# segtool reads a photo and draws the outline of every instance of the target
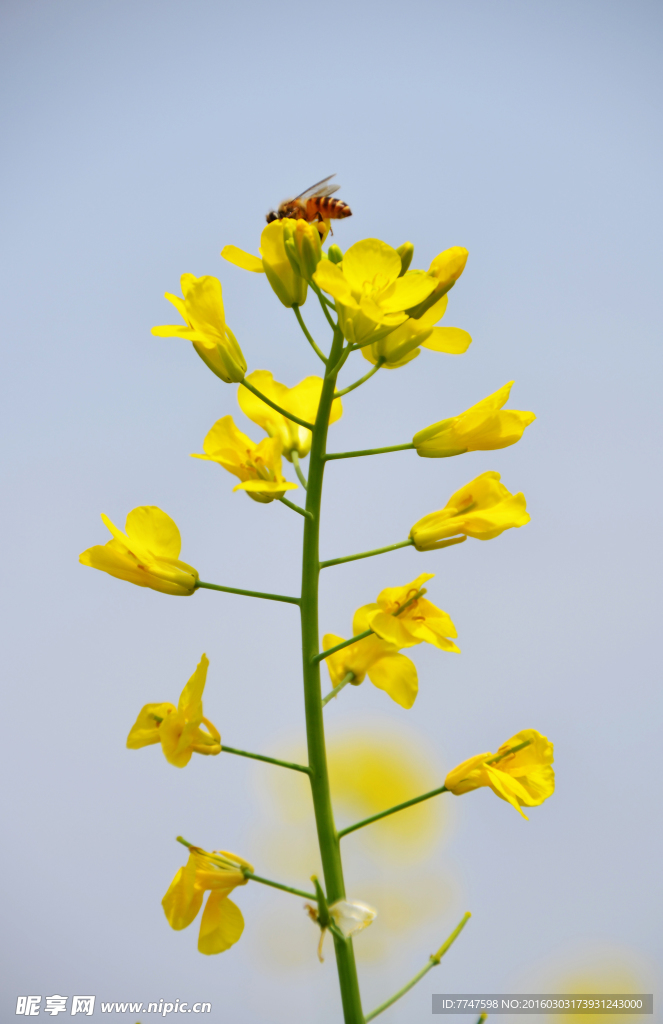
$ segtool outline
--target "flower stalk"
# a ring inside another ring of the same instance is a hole
[[[319,529],[327,434],[332,401],[336,387],[336,375],[325,377],[314,429],[310,454],[306,510],[312,514],[304,522],[301,606],[302,661],[307,739],[311,789],[327,899],[330,905],[346,897],[339,841],[333,814],[326,753],[319,657],[318,588],[320,567],[319,560]],[[364,1024],[359,985],[352,940],[333,935],[345,1024]],[[343,345],[343,336],[329,315],[327,316],[335,331],[328,362],[333,366],[338,362]]]
[[[195,589],[206,589],[263,599],[300,605],[300,598],[255,591],[231,587],[209,583],[197,580]]]
[[[306,766],[298,764],[293,762],[289,762],[267,756],[230,747],[224,744],[222,747],[222,752],[237,755],[244,757],[261,761],[300,772],[310,775],[310,769]]]
[[[392,807],[360,821],[338,832],[339,839],[355,831],[393,814],[427,800],[448,791],[446,785]]]

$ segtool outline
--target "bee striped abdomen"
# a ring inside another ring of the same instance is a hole
[[[306,219],[311,222],[318,216],[324,219],[341,219],[351,216],[352,212],[349,206],[344,202],[338,199],[328,196],[313,196],[306,202]]]

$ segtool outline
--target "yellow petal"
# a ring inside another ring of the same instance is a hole
[[[195,918],[202,904],[204,894],[202,890],[196,888],[194,884],[195,874],[195,862],[190,858],[187,865],[179,869],[162,901],[162,905],[169,924],[175,930],[181,930],[189,926]]]
[[[143,707],[129,733],[126,744],[128,749],[137,749],[160,742],[159,728],[164,719],[177,710],[171,703],[151,703]]]
[[[399,278],[402,266],[400,257],[397,251],[379,239],[369,238],[355,243],[345,252],[343,262],[343,273],[351,289],[358,292],[362,291],[365,284],[372,284],[378,279],[380,284],[385,288]]]
[[[217,421],[206,435],[203,444],[204,450],[210,458],[225,450],[233,450],[244,455],[247,450],[252,450],[255,446],[254,442],[236,426],[231,415],[226,415]]]
[[[211,891],[201,919],[198,947],[199,952],[208,955],[218,954],[228,949],[238,941],[244,929],[244,921],[240,909],[221,891]]]
[[[368,677],[376,687],[384,691],[398,704],[407,710],[412,707],[418,692],[418,680],[416,668],[412,661],[404,655],[396,653],[389,653],[376,661],[368,669]]]
[[[318,286],[348,308],[357,309],[358,305],[353,297],[351,287],[340,267],[329,260],[321,260],[312,278]]]
[[[462,354],[468,349],[472,339],[468,332],[458,328],[452,327],[434,327],[431,333],[425,340],[421,342],[421,346],[434,351],[443,352],[449,354]]]
[[[159,731],[159,735],[164,755],[170,764],[179,768],[187,766],[193,754],[194,735],[197,722],[190,723],[188,729],[184,713],[179,710],[164,720]],[[202,720],[202,708],[201,706],[199,722]]]
[[[196,707],[201,704],[209,665],[209,660],[203,652],[201,659],[192,675],[183,689],[179,699],[178,708],[182,710]]]
[[[398,279],[395,283],[389,297],[380,301],[380,305],[384,313],[405,310],[417,305],[429,296],[435,289],[437,282],[423,272],[411,272]]]
[[[264,273],[264,268],[261,259],[233,245],[226,245],[221,252],[221,256],[229,262],[245,270],[257,273]]]
[[[284,479],[272,481],[252,479],[241,483],[234,487],[233,491],[241,490],[248,492],[265,493],[274,497],[281,492],[294,489],[298,489],[298,485],[292,482],[289,482]]]
[[[181,539],[179,529],[173,520],[157,506],[142,506],[134,509],[128,514],[125,527],[130,540],[135,541],[154,556],[178,559],[181,548]]]
[[[409,628],[410,622],[380,610],[369,614],[368,619],[370,626],[378,636],[399,648],[414,646],[422,642],[419,638],[413,636]]]
[[[497,796],[511,804],[524,819],[528,820],[521,808],[522,803],[527,803],[527,793],[518,781],[500,770],[496,766],[486,765],[486,770],[489,786]]]
[[[106,545],[96,545],[81,553],[79,560],[81,564],[98,569],[118,578],[142,587],[147,587],[151,585],[148,574],[139,568],[135,559],[126,551],[122,551],[116,546],[111,546],[115,542],[110,542]]]

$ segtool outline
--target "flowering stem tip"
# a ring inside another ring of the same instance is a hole
[[[242,431],[227,410],[210,428],[195,459],[216,464],[236,478],[232,487],[263,507],[271,506],[272,521],[261,528],[272,543],[282,514],[273,512],[277,500],[302,517],[301,590],[298,597],[202,582],[197,569],[180,559],[182,541],[177,524],[159,507],[145,505],[129,511],[123,532],[105,515],[101,517],[112,538],[83,551],[80,562],[115,578],[168,596],[191,596],[201,589],[298,606],[301,627],[302,677],[307,752],[304,765],[222,744],[221,731],[204,716],[203,697],[210,662],[204,653],[177,703],[144,704],[126,740],[130,750],[158,744],[169,764],[183,769],[195,754],[239,756],[307,775],[311,795],[321,870],[313,893],[258,875],[248,861],[226,850],[208,851],[178,836],[177,841],[188,849],[188,862],[179,868],[161,903],[168,923],[176,931],[188,928],[200,914],[199,953],[221,954],[237,942],[245,929],[241,908],[228,897],[251,881],[311,901],[306,909],[320,934],[319,957],[327,932],[334,942],[344,1024],[367,1024],[402,997],[442,960],[470,918],[469,912],[419,972],[395,994],[365,1017],[353,949],[353,939],[374,921],[378,910],[346,893],[340,840],[353,832],[447,792],[457,797],[483,786],[524,816],[523,808],[539,805],[554,792],[553,743],[534,729],[522,729],[494,752],[477,753],[448,773],[443,785],[340,829],[336,826],[326,749],[324,707],[347,686],[360,686],[365,679],[405,710],[412,707],[420,689],[416,664],[403,652],[425,643],[458,654],[456,627],[449,614],[426,597],[427,572],[404,584],[384,587],[373,601],[355,609],[350,639],[319,631],[319,570],[406,548],[426,552],[464,543],[468,537],[485,542],[530,522],[524,494],[510,492],[493,469],[482,472],[452,494],[445,505],[415,521],[405,541],[353,554],[320,561],[323,481],[327,462],[409,451],[424,459],[441,459],[507,448],[519,442],[535,413],[507,407],[512,381],[450,418],[442,409],[405,444],[327,453],[329,428],[343,415],[343,402],[383,369],[395,370],[430,352],[461,356],[473,340],[463,328],[440,326],[453,288],[464,271],[468,251],[456,245],[439,253],[426,270],[413,267],[414,246],[408,241],[396,249],[377,238],[362,239],[343,251],[336,243],[323,250],[332,221],[351,215],[348,205],[331,197],[336,188],[328,177],[268,215],[257,256],[228,244],[220,255],[267,285],[293,316],[324,370],[287,386],[267,369],[248,369],[240,344],[226,321],[221,282],[214,277],[181,276],[181,296],[166,294],[184,323],[153,327],[155,337],[186,339],[208,369],[226,384],[234,384],[241,413],[266,435],[258,440]],[[332,336],[319,345],[301,313],[310,291],[317,298]],[[381,409],[386,423],[395,417],[395,399]],[[322,697],[321,664],[330,677],[331,689]],[[378,807],[416,788],[409,786],[366,809]],[[337,378],[347,362],[350,385],[340,386]],[[350,360],[370,363],[366,372],[350,367]],[[299,489],[298,504],[285,495]],[[350,501],[350,516],[360,506]],[[219,530],[221,544],[230,538]]]

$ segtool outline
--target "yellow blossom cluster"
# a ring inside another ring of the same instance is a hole
[[[272,214],[261,235],[258,256],[228,244],[221,253],[225,260],[246,271],[263,275],[283,306],[293,310],[305,336],[325,365],[324,376],[309,375],[291,387],[276,380],[268,369],[250,371],[239,342],[227,324],[221,282],[214,276],[181,275],[181,296],[165,293],[184,323],[152,327],[154,336],[186,338],[209,369],[226,384],[236,384],[240,412],[265,435],[258,442],[242,431],[228,412],[216,420],[193,458],[216,463],[240,481],[233,487],[261,505],[281,502],[305,517],[304,570],[316,582],[320,568],[408,546],[425,553],[470,539],[490,540],[530,522],[523,493],[510,493],[495,470],[483,472],[453,493],[443,508],[425,515],[412,525],[408,537],[389,547],[319,563],[320,492],[325,461],[409,449],[428,460],[506,448],[518,442],[535,417],[533,412],[507,408],[513,380],[457,415],[446,417],[415,433],[411,442],[388,448],[327,454],[326,430],[343,416],[342,398],[382,369],[404,368],[425,350],[455,355],[466,353],[473,339],[465,329],[441,324],[453,288],[465,270],[468,251],[456,245],[439,252],[425,270],[411,267],[415,248],[409,241],[396,248],[377,238],[360,239],[343,252],[336,243],[323,250],[331,222],[324,216],[315,221],[297,214],[297,200],[291,200],[294,215]],[[419,689],[416,665],[404,652],[425,642],[444,652],[460,653],[454,621],[425,595],[433,573],[422,572],[407,584],[387,587],[353,613],[351,639],[325,633],[320,649],[316,617],[303,658],[308,703],[317,715],[347,684],[358,686],[367,678],[402,708],[412,708]],[[157,506],[139,506],[128,513],[124,533],[102,514],[112,540],[83,551],[80,562],[122,580],[172,596],[190,596],[201,587],[296,604],[303,618],[318,601],[304,585],[298,598],[201,582],[197,569],[180,560],[181,538],[177,524]],[[293,768],[311,778],[319,825],[329,821],[340,880],[339,837],[374,820],[446,791],[458,796],[485,786],[525,817],[522,808],[540,805],[554,791],[553,744],[534,729],[524,729],[492,753],[477,754],[448,773],[443,787],[380,813],[336,833],[330,804],[320,812],[318,780],[327,774],[326,760],[317,777],[310,745],[308,765],[298,765],[226,747],[226,751]],[[244,927],[242,913],[228,895],[252,879],[306,897],[310,894],[256,876],[250,863],[227,851],[208,851],[188,843],[188,863],[179,869],[161,903],[171,928],[182,930],[195,920],[209,892],[201,918],[198,949],[206,955],[227,951],[240,937]],[[202,714],[209,661],[204,653],[175,705],[167,702],[144,704],[125,742],[130,750],[160,744],[168,763],[183,769],[195,754],[216,755],[222,751],[220,731]],[[315,875],[316,905],[307,908],[322,934],[329,929],[341,945],[372,922],[377,912],[363,901],[337,898],[329,905]],[[332,348],[326,356],[311,336],[299,310],[314,294],[333,330]],[[373,368],[351,386],[336,391],[336,378],[350,356],[358,351]],[[333,691],[320,697],[319,662],[326,660]],[[285,495],[301,486],[306,508],[293,504]],[[299,461],[310,456],[308,483]],[[284,475],[289,463],[300,485]],[[316,196],[327,197],[335,190],[330,185]]]

